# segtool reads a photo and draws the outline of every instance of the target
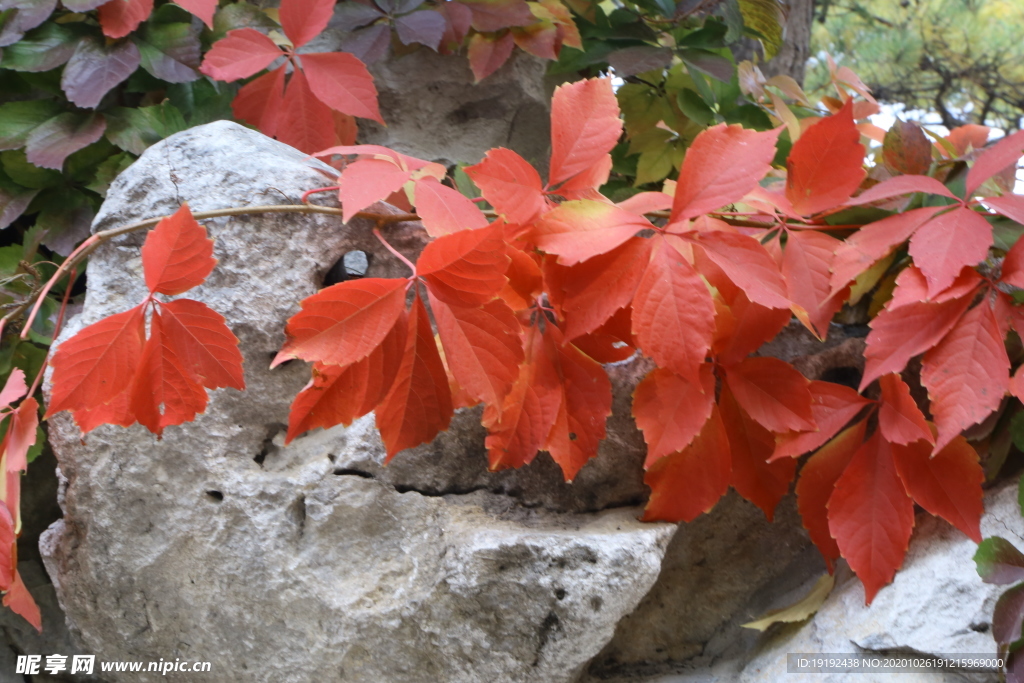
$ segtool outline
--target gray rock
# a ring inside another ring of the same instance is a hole
[[[284,448],[281,436],[291,399],[308,379],[308,369],[295,361],[271,372],[266,366],[283,341],[283,324],[343,253],[365,251],[371,275],[405,275],[408,271],[376,243],[365,221],[344,225],[334,216],[286,215],[208,220],[220,264],[205,284],[188,294],[219,311],[239,338],[246,365],[247,391],[213,391],[208,411],[192,423],[168,428],[160,442],[142,428],[101,427],[83,438],[67,414],[52,418],[50,437],[67,483],[63,498],[64,518],[46,532],[39,546],[73,634],[87,651],[107,660],[155,661],[161,658],[213,662],[211,680],[296,681],[571,681],[607,642],[621,616],[631,611],[655,581],[673,525],[640,525],[632,507],[640,494],[638,437],[621,407],[641,366],[622,367],[610,446],[569,486],[559,483],[552,463],[541,460],[519,472],[488,474],[478,429],[466,414],[436,443],[398,455],[390,468],[380,469],[383,453],[369,417],[352,426],[313,433]],[[232,205],[294,203],[305,189],[322,184],[321,166],[293,150],[232,123],[219,122],[181,133],[153,146],[112,186],[94,227],[99,230],[170,212],[186,199],[196,212]],[[63,338],[103,316],[126,309],[144,296],[139,249],[143,234],[116,239],[91,255],[85,310],[69,324]],[[390,241],[411,256],[423,245],[423,232],[413,223],[388,227]],[[615,478],[623,480],[611,495],[596,491]]]

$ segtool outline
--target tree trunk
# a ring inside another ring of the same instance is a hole
[[[814,0],[787,0],[787,19],[784,31],[784,43],[777,56],[759,66],[766,77],[783,74],[790,76],[802,85],[805,74],[805,64],[810,55],[810,45]],[[737,62],[748,59],[752,59],[755,53],[762,53],[758,44],[754,39],[746,38],[733,47]]]

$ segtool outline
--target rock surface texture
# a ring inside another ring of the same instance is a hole
[[[271,372],[268,363],[283,341],[284,322],[343,254],[357,249],[369,254],[370,275],[406,275],[358,220],[345,227],[337,217],[289,214],[208,220],[220,264],[204,285],[188,294],[220,312],[239,338],[246,365],[247,391],[214,391],[207,412],[192,423],[167,429],[160,442],[142,428],[101,427],[83,438],[67,414],[52,419],[50,437],[66,482],[62,518],[45,533],[39,545],[71,630],[85,650],[104,660],[183,660],[212,662],[211,681],[572,681],[609,641],[619,620],[633,609],[657,578],[673,526],[637,523],[642,447],[622,410],[639,368],[622,368],[609,444],[571,487],[560,483],[554,464],[543,460],[520,472],[489,475],[472,413],[461,416],[437,442],[402,454],[382,470],[383,449],[368,417],[346,428],[316,432],[282,446],[290,400],[308,379],[309,369],[295,361]],[[186,200],[196,212],[231,206],[296,203],[304,190],[324,183],[318,165],[294,150],[232,123],[220,122],[183,132],[152,147],[112,187],[94,226],[98,230],[172,212]],[[106,315],[127,309],[145,296],[138,248],[145,235],[135,233],[100,249],[90,258],[86,304],[63,338]],[[422,232],[416,223],[387,228],[392,242],[409,255],[422,246]]]

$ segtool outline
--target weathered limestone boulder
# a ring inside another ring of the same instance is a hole
[[[489,474],[472,413],[463,415],[434,443],[402,454],[382,469],[383,449],[368,417],[347,428],[315,432],[284,447],[282,438],[291,399],[308,379],[308,369],[296,361],[271,371],[267,364],[283,341],[283,324],[342,254],[361,249],[369,255],[370,275],[405,275],[404,266],[382,249],[360,220],[345,226],[337,217],[289,214],[217,219],[207,223],[220,264],[204,285],[188,294],[222,313],[242,344],[248,389],[213,391],[208,411],[192,423],[166,429],[160,442],[143,429],[104,426],[83,437],[67,414],[52,419],[50,437],[66,482],[62,518],[45,534],[39,545],[70,628],[85,651],[107,660],[181,660],[213,662],[212,681],[571,681],[611,637],[619,618],[631,611],[656,580],[673,526],[637,523],[642,445],[622,408],[640,368],[621,368],[609,443],[572,485],[561,484],[552,462],[541,460],[519,472]],[[304,190],[323,183],[317,161],[235,124],[222,121],[181,133],[152,147],[114,183],[94,227],[102,229],[173,211],[185,200],[197,211],[242,205],[296,203]],[[105,246],[90,257],[86,306],[62,336],[140,301],[145,294],[138,248],[144,236],[136,233]],[[424,242],[416,223],[388,227],[391,243],[412,256]]]

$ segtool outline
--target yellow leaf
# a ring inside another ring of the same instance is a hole
[[[773,610],[767,613],[759,619],[742,625],[745,628],[755,629],[762,632],[775,623],[793,623],[803,621],[811,617],[820,607],[831,591],[834,585],[834,576],[826,574],[819,579],[808,595],[792,605],[778,610]]]

